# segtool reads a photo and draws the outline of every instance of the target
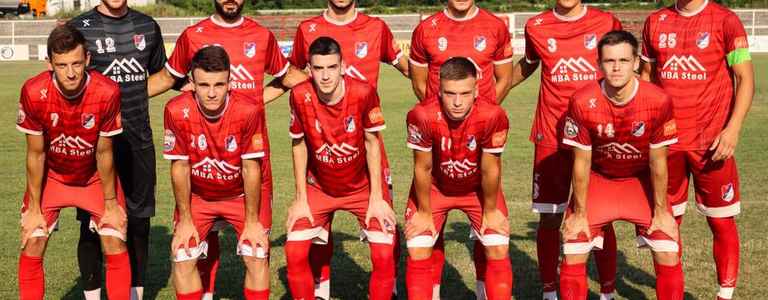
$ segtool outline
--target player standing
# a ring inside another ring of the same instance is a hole
[[[667,197],[667,146],[677,142],[676,129],[671,100],[659,87],[635,79],[635,70],[639,68],[638,42],[631,33],[624,31],[613,31],[606,34],[597,45],[599,66],[606,77],[588,83],[572,95],[563,131],[563,143],[573,147],[573,196],[563,225],[564,259],[560,268],[560,292],[564,300],[582,300],[587,298],[587,280],[586,263],[590,250],[603,247],[603,227],[617,220],[624,220],[635,224],[638,245],[649,247],[652,251],[656,273],[656,293],[659,300],[682,300],[684,290],[682,267],[679,260],[676,240],[679,234]]]
[[[116,176],[113,161],[112,137],[122,132],[120,112],[120,91],[118,85],[96,71],[86,71],[90,58],[85,46],[86,40],[77,29],[69,25],[61,25],[52,30],[47,42],[49,69],[30,79],[22,87],[16,128],[27,135],[27,183],[22,210],[21,226],[22,230],[18,275],[20,299],[43,300],[45,285],[43,258],[50,234],[56,226],[60,210],[67,207],[76,207],[86,211],[91,215],[90,230],[98,232],[106,262],[106,287],[108,298],[126,300],[130,297],[131,266],[125,243],[126,224],[125,199]]]
[[[290,134],[293,139],[294,174],[296,179],[296,197],[288,210],[287,227],[288,233],[285,248],[288,270],[288,281],[293,299],[315,299],[314,282],[309,260],[311,243],[327,243],[330,232],[330,218],[337,210],[349,211],[357,217],[363,236],[369,243],[373,268],[369,285],[369,299],[391,299],[395,281],[394,238],[396,221],[392,207],[392,200],[381,172],[380,142],[376,133],[386,128],[375,88],[344,73],[345,66],[340,45],[330,37],[319,37],[311,44],[308,51],[311,76],[312,80],[301,83],[292,89],[290,98],[291,110]]]
[[[680,143],[671,146],[669,157],[669,193],[674,213],[680,224],[687,204],[689,180],[693,176],[698,210],[707,217],[707,221],[713,234],[713,251],[719,287],[717,299],[731,299],[736,285],[739,267],[740,245],[737,226],[734,218],[740,211],[740,196],[739,179],[734,154],[743,122],[750,107],[754,93],[754,74],[746,32],[737,15],[719,4],[705,0],[678,1],[672,6],[656,11],[647,18],[643,32],[643,58],[645,62],[641,76],[658,84],[672,97],[680,135]]]
[[[129,8],[126,0],[103,0],[97,7],[72,19],[69,23],[80,31],[87,39],[87,49],[91,54],[90,67],[117,82],[121,90],[121,114],[125,132],[113,138],[114,162],[126,196],[128,221],[127,226],[127,245],[131,261],[131,287],[132,299],[142,299],[149,249],[150,218],[155,214],[155,197],[156,171],[155,152],[149,118],[147,83],[149,75],[161,71],[166,61],[166,56],[160,27],[151,17]],[[78,209],[78,218],[81,222],[78,249],[78,260],[86,300],[100,299],[101,273],[102,265],[100,259],[93,259],[100,256],[100,244],[98,235],[89,230],[90,214]]]
[[[488,299],[510,299],[512,291],[512,270],[508,253],[509,234],[508,213],[501,187],[501,154],[505,146],[509,124],[504,110],[497,105],[478,99],[477,81],[478,71],[468,58],[458,57],[447,60],[440,68],[440,83],[439,100],[430,100],[412,109],[407,115],[408,147],[414,150],[414,177],[405,217],[407,221],[406,234],[409,255],[406,280],[409,299],[433,300],[432,251],[441,229],[445,223],[448,212],[453,209],[460,209],[469,217],[472,228],[470,235],[481,242],[484,251],[485,263],[485,294]]]
[[[176,204],[174,232],[172,251],[174,261],[173,278],[177,299],[199,300],[203,295],[203,288],[196,264],[198,257],[206,252],[207,243],[203,241],[217,220],[223,220],[232,225],[238,236],[237,252],[242,258],[246,268],[244,291],[244,299],[269,299],[269,232],[271,225],[271,206],[262,195],[262,175],[260,165],[267,153],[263,134],[264,114],[248,95],[230,88],[230,63],[226,51],[220,47],[213,46],[200,49],[191,60],[190,69],[193,92],[186,92],[168,102],[165,109],[164,158],[172,160],[171,174]]]
[[[515,86],[530,76],[541,63],[542,69],[538,103],[530,138],[535,144],[532,190],[532,210],[540,215],[536,238],[540,280],[543,286],[543,300],[557,300],[557,267],[560,255],[560,226],[570,193],[572,152],[560,145],[558,137],[568,106],[568,98],[579,88],[603,76],[594,64],[597,60],[597,43],[605,33],[621,29],[621,23],[612,14],[582,4],[580,0],[557,0],[554,8],[529,18],[525,26],[526,55],[515,65],[511,87]],[[605,241],[601,251],[595,251],[596,261],[600,279],[602,300],[612,300],[615,287],[616,259],[616,245],[613,227],[609,225],[603,229]]]

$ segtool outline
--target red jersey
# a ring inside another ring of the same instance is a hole
[[[292,89],[290,96],[291,116],[289,134],[294,139],[304,138],[308,151],[308,183],[317,187],[327,194],[336,197],[351,195],[367,188],[369,184],[364,132],[378,132],[385,128],[384,118],[380,107],[380,101],[374,88],[368,84],[346,75],[342,81],[345,91],[342,100],[334,105],[326,105],[320,101],[310,80],[303,82]]]
[[[528,63],[537,63],[541,60],[541,81],[536,112],[529,140],[537,144],[553,147],[559,146],[558,129],[562,128],[562,121],[567,110],[570,96],[579,88],[602,77],[597,61],[598,57],[597,43],[605,33],[622,28],[620,21],[611,14],[592,7],[584,6],[583,14],[573,17],[566,17],[558,14],[553,10],[549,10],[528,19],[525,28],[525,58]]]
[[[680,134],[680,143],[672,147],[681,150],[706,150],[725,126],[729,118],[735,99],[731,70],[727,61],[727,55],[738,48],[748,49],[747,36],[743,26],[737,15],[728,9],[713,2],[705,3],[699,11],[688,14],[679,11],[673,6],[656,11],[647,18],[643,32],[643,59],[656,64],[656,76],[661,86],[672,99]]]
[[[635,79],[635,84],[632,98],[622,104],[615,103],[606,96],[601,82],[593,81],[573,94],[564,126],[564,144],[587,150],[593,150],[592,161],[592,169],[607,177],[630,177],[647,174],[649,167],[649,152],[651,148],[660,148],[677,142],[676,127],[670,98],[658,87],[650,83]]]
[[[509,124],[505,110],[487,100],[478,99],[463,121],[452,121],[443,114],[439,100],[432,100],[415,106],[407,115],[407,125],[408,129],[407,146],[412,149],[419,151],[432,152],[433,166],[432,171],[433,183],[443,194],[451,196],[461,196],[476,192],[481,189],[481,182],[480,161],[482,152],[491,153],[500,153],[504,151]]]
[[[112,137],[123,131],[120,113],[120,87],[113,81],[94,70],[86,72],[86,82],[81,93],[72,98],[67,98],[61,94],[52,72],[43,72],[25,82],[21,90],[19,109],[15,127],[22,132],[32,135],[43,135],[45,142],[45,166],[57,174],[57,180],[67,185],[85,186],[97,171],[96,152],[99,136]]]
[[[481,98],[488,99],[496,103],[494,65],[511,63],[513,54],[508,26],[502,20],[486,10],[476,8],[474,13],[462,19],[456,19],[451,17],[444,11],[431,16],[420,23],[413,32],[409,60],[414,65],[428,68],[428,75],[425,99],[436,99],[439,91],[439,71],[442,64],[450,58],[459,56],[466,57],[472,60],[478,68],[479,91]]]
[[[211,119],[202,113],[193,93],[185,92],[166,103],[164,114],[164,137],[163,150],[164,158],[171,160],[188,160],[191,167],[191,192],[207,200],[223,200],[235,198],[244,194],[244,182],[241,175],[242,160],[264,158],[267,152],[264,137],[261,133],[265,126],[264,112],[258,107],[250,104],[255,100],[242,92],[231,91],[227,97],[224,109],[218,117]]]
[[[403,53],[397,44],[390,29],[385,22],[378,18],[369,16],[356,11],[354,19],[341,23],[327,17],[325,12],[320,16],[313,17],[300,23],[294,39],[292,52],[289,58],[290,63],[297,67],[302,69],[309,64],[309,55],[308,50],[310,45],[316,38],[324,36],[331,37],[339,43],[342,49],[343,60],[346,66],[345,74],[366,81],[375,88],[377,87],[380,63],[382,62],[393,65],[397,64]]]

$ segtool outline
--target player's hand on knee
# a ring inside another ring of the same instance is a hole
[[[370,228],[370,223],[371,219],[376,219],[378,222],[382,231],[387,232],[394,232],[396,221],[395,213],[389,203],[385,201],[380,197],[376,197],[372,196],[369,200],[369,205],[366,213],[365,222],[366,228]]]
[[[289,233],[297,221],[303,218],[307,218],[312,226],[314,226],[314,219],[311,212],[308,202],[306,198],[302,199],[298,197],[296,198],[288,209],[288,214],[286,222],[286,229]]]
[[[652,218],[650,227],[648,229],[648,234],[651,234],[656,231],[660,231],[673,239],[678,242],[679,238],[678,224],[672,214],[667,211],[662,211],[660,212],[655,212],[653,218]]]
[[[499,234],[505,235],[509,235],[509,225],[507,217],[503,214],[501,210],[493,208],[483,211],[482,223],[480,233],[482,236],[486,230],[491,230]]]
[[[37,211],[30,210],[22,214],[21,221],[21,249],[24,249],[28,241],[31,237],[35,230],[40,229],[46,232],[47,228],[47,224],[41,212]]]
[[[104,225],[108,224],[115,229],[119,231],[125,236],[127,231],[127,216],[125,210],[118,204],[116,199],[113,198],[105,201],[105,206],[104,213],[97,228],[101,229]]]
[[[181,248],[184,249],[187,256],[192,256],[190,249],[190,242],[194,240],[195,247],[200,244],[200,238],[198,233],[191,219],[189,218],[181,218],[177,223],[174,229],[174,233],[172,243],[172,255],[176,256],[176,251]]]
[[[265,253],[269,253],[269,239],[267,231],[261,223],[257,221],[246,221],[243,231],[238,242],[238,247],[248,241],[250,245],[254,250],[254,254],[256,252],[256,248],[259,247],[263,249]]]
[[[588,220],[585,214],[572,213],[568,215],[565,219],[562,232],[563,232],[563,240],[574,240],[579,239],[579,235],[583,233],[588,239],[591,239],[591,234]]]
[[[725,160],[729,158],[734,154],[737,143],[738,145],[739,134],[738,130],[728,127],[722,130],[710,147],[709,150],[714,152],[711,158],[714,161],[718,161]]]
[[[434,223],[433,217],[431,212],[426,212],[417,210],[417,211],[409,220],[406,225],[405,232],[406,238],[409,239],[413,238],[425,232],[430,232],[431,236],[435,236],[437,232]]]

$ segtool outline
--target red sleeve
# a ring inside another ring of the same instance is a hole
[[[407,147],[411,149],[426,152],[432,151],[432,143],[431,132],[427,115],[423,111],[418,105],[408,113],[406,121],[408,134],[407,139]]]
[[[540,61],[540,57],[535,48],[534,43],[529,31],[529,28],[526,24],[524,33],[525,39],[525,60],[529,63],[536,63]]]
[[[650,146],[652,148],[658,148],[670,145],[678,142],[676,124],[673,115],[673,108],[672,103],[667,96],[664,96],[665,100],[663,106],[659,112],[659,115],[654,125],[654,130],[651,135]]]
[[[499,107],[495,107],[494,116],[490,118],[486,127],[487,128],[485,136],[479,141],[483,152],[490,153],[502,153],[505,147],[509,125],[508,118],[505,111]]]
[[[100,136],[110,137],[122,133],[123,129],[121,119],[121,102],[120,91],[116,84],[114,86],[114,91],[108,101],[103,105],[105,106],[102,112],[102,115],[100,127]]]
[[[186,29],[179,37],[176,42],[174,49],[166,65],[169,72],[174,76],[178,78],[184,78],[188,72],[188,68],[194,55],[195,54],[190,52],[192,51],[189,39],[187,33]]]
[[[304,127],[298,115],[297,106],[297,101],[296,96],[297,92],[296,90],[292,90],[289,101],[290,105],[290,112],[289,135],[294,139],[298,139],[304,137]]]
[[[21,132],[32,135],[42,135],[44,130],[40,119],[33,107],[27,91],[26,84],[21,90],[21,94],[19,102],[19,108],[16,123],[16,128]]]
[[[382,40],[380,46],[381,50],[380,58],[381,56],[381,62],[389,64],[396,65],[398,61],[403,54],[389,27],[381,20],[382,24],[381,36]]]
[[[412,64],[423,67],[426,67],[429,61],[428,59],[428,55],[424,46],[424,41],[423,26],[420,24],[415,30],[412,35],[411,48],[410,47],[409,59]]]
[[[264,116],[264,111],[259,109],[255,109],[248,115],[246,125],[243,131],[243,134],[240,141],[240,146],[243,150],[241,156],[242,159],[256,159],[265,157],[266,147],[263,135],[265,125],[264,124],[265,117]]]
[[[623,26],[620,20],[619,19],[612,15],[613,23],[612,30],[616,31],[620,30],[623,30]]]
[[[308,56],[306,52],[307,47],[302,28],[300,25],[297,29],[293,42],[291,54],[289,58],[289,62],[295,67],[303,70],[308,64],[307,58]]]
[[[497,36],[498,39],[496,49],[493,55],[493,63],[497,65],[504,64],[512,62],[513,52],[511,37],[508,28],[505,23],[501,23],[498,27],[498,31]]]
[[[592,150],[592,146],[590,134],[588,130],[584,125],[586,120],[585,120],[583,115],[575,100],[571,98],[569,108],[566,116],[563,133],[563,144],[575,147],[580,149],[589,151]]]
[[[748,49],[749,47],[747,36],[744,27],[742,23],[736,14],[730,12],[726,17],[723,23],[723,30],[726,55],[733,51],[740,48],[744,48]]]
[[[386,128],[386,126],[380,104],[380,100],[375,89],[369,88],[366,95],[364,97],[365,102],[363,114],[363,122],[362,120],[363,129],[367,132],[377,132],[382,130]]]
[[[653,16],[650,16],[646,19],[642,34],[642,53],[641,55],[643,60],[650,62],[655,62],[656,60],[657,54],[652,41],[653,40],[652,35],[653,33],[651,29],[651,20]]]
[[[265,69],[267,73],[275,77],[280,77],[284,75],[288,70],[289,64],[286,58],[282,53],[279,45],[275,37],[271,31],[268,31],[268,35],[267,46],[265,56]]]
[[[171,111],[167,104],[164,111],[164,127],[163,150],[163,155],[165,159],[172,160],[188,160],[189,158],[187,146],[193,141],[187,141],[188,134],[184,132],[178,121],[175,120]]]

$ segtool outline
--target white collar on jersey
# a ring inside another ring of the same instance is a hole
[[[473,6],[470,10],[474,9],[474,11],[472,11],[462,18],[457,18],[452,16],[449,12],[447,8],[444,8],[443,12],[445,16],[452,20],[459,22],[466,21],[470,20],[477,16],[480,10],[480,8],[475,5],[473,5]]]
[[[229,103],[229,92],[225,97],[225,101],[224,105],[225,105],[224,109],[218,114],[213,116],[207,115],[204,110],[201,106],[200,102],[197,98],[197,94],[194,94],[194,97],[200,112],[206,119],[211,120],[216,120],[222,117],[225,112],[227,111]]]
[[[705,0],[703,4],[698,8],[695,11],[689,12],[682,11],[677,5],[677,1],[676,1],[674,6],[676,11],[682,16],[687,17],[691,17],[696,15],[703,11],[707,6],[709,2],[708,0]]]
[[[237,27],[241,25],[244,21],[245,18],[242,15],[236,22],[232,23],[227,23],[220,21],[215,18],[215,15],[210,15],[210,20],[215,24],[222,27],[229,28]]]
[[[325,20],[330,23],[339,26],[344,26],[349,24],[355,21],[358,16],[358,11],[355,7],[354,11],[354,15],[351,19],[344,21],[338,21],[328,16],[328,9],[323,10],[323,11],[322,15]]]
[[[558,19],[562,21],[569,22],[576,21],[580,19],[586,15],[588,10],[588,6],[584,4],[581,4],[582,8],[582,10],[578,15],[574,16],[566,16],[558,14],[555,8],[552,9],[553,15]]]
[[[80,91],[76,94],[72,96],[68,96],[63,93],[58,84],[55,73],[52,72],[52,78],[54,85],[54,86],[58,92],[61,96],[68,100],[73,100],[78,98],[82,96],[90,82],[91,78],[87,70],[86,71],[85,76],[86,80]]]
[[[615,105],[618,106],[625,106],[629,104],[634,98],[637,94],[639,87],[640,84],[637,78],[633,78],[632,80],[634,81],[634,86],[632,92],[629,97],[625,102],[621,103],[619,103],[615,101],[606,93],[605,84],[605,79],[603,79],[600,83],[601,91],[604,96],[611,102]]]

